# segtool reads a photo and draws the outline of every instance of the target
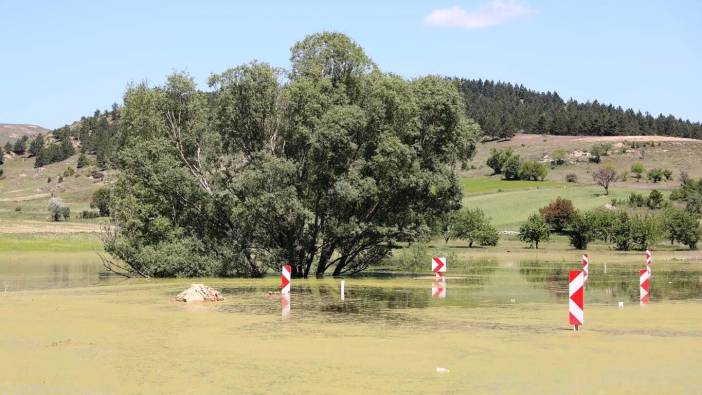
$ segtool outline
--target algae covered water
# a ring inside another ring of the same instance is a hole
[[[650,305],[638,306],[638,262],[620,262],[605,268],[592,263],[586,291],[585,326],[575,334],[567,324],[567,271],[575,265],[553,262],[483,259],[452,266],[443,289],[431,275],[378,273],[346,279],[343,301],[338,278],[294,280],[287,313],[277,291],[278,276],[255,279],[209,279],[127,280],[105,274],[94,254],[59,255],[53,261],[39,257],[1,262],[0,343],[4,358],[0,359],[0,393],[192,393],[206,391],[217,393],[467,393],[596,393],[691,393],[700,388],[702,363],[697,354],[702,344],[702,264],[662,262],[654,266]],[[174,296],[193,282],[201,282],[222,290],[226,300],[220,303],[176,304]]]

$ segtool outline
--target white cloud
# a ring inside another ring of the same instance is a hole
[[[468,29],[482,28],[504,24],[515,20],[531,18],[536,12],[525,4],[521,4],[511,0],[491,0],[475,11],[468,11],[458,6],[447,8],[433,10],[425,17],[424,22],[427,26],[448,27],[456,27]]]

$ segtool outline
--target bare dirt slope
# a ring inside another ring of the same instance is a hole
[[[16,139],[26,135],[32,137],[38,134],[44,134],[48,132],[48,129],[42,127],[37,125],[27,124],[12,124],[0,123],[0,143],[4,144],[8,141],[15,141]]]

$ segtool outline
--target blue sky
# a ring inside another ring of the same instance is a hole
[[[702,2],[696,1],[455,0],[451,1],[311,1],[296,5],[292,2],[176,1],[130,1],[108,2],[76,1],[0,1],[0,123],[35,123],[52,129],[120,101],[129,81],[161,83],[166,75],[177,70],[188,70],[204,88],[208,74],[256,59],[287,68],[290,45],[310,33],[326,30],[342,31],[356,40],[382,69],[410,78],[430,74],[492,79],[521,83],[532,89],[558,91],[564,98],[593,99],[657,114],[662,112],[702,122],[702,77]]]

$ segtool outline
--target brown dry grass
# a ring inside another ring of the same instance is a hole
[[[594,144],[610,143],[613,147],[608,156],[602,158],[602,164],[588,163],[579,163],[560,166],[550,171],[548,180],[563,182],[566,174],[575,173],[580,183],[593,184],[591,172],[604,164],[611,164],[620,171],[629,171],[633,163],[640,162],[647,169],[658,167],[671,169],[674,173],[675,180],[644,186],[631,178],[626,182],[619,183],[620,186],[647,189],[670,189],[677,186],[679,174],[683,170],[695,178],[702,177],[702,163],[699,158],[699,154],[702,150],[702,140],[698,140],[664,136],[564,136],[517,134],[511,140],[485,143],[479,144],[476,155],[472,162],[476,169],[463,173],[468,176],[488,176],[493,172],[485,164],[491,148],[511,148],[525,160],[540,160],[546,155],[552,155],[557,149],[563,149],[568,152],[579,151],[589,151]],[[635,142],[647,147],[631,149],[629,144]],[[655,148],[650,144],[655,142]]]

